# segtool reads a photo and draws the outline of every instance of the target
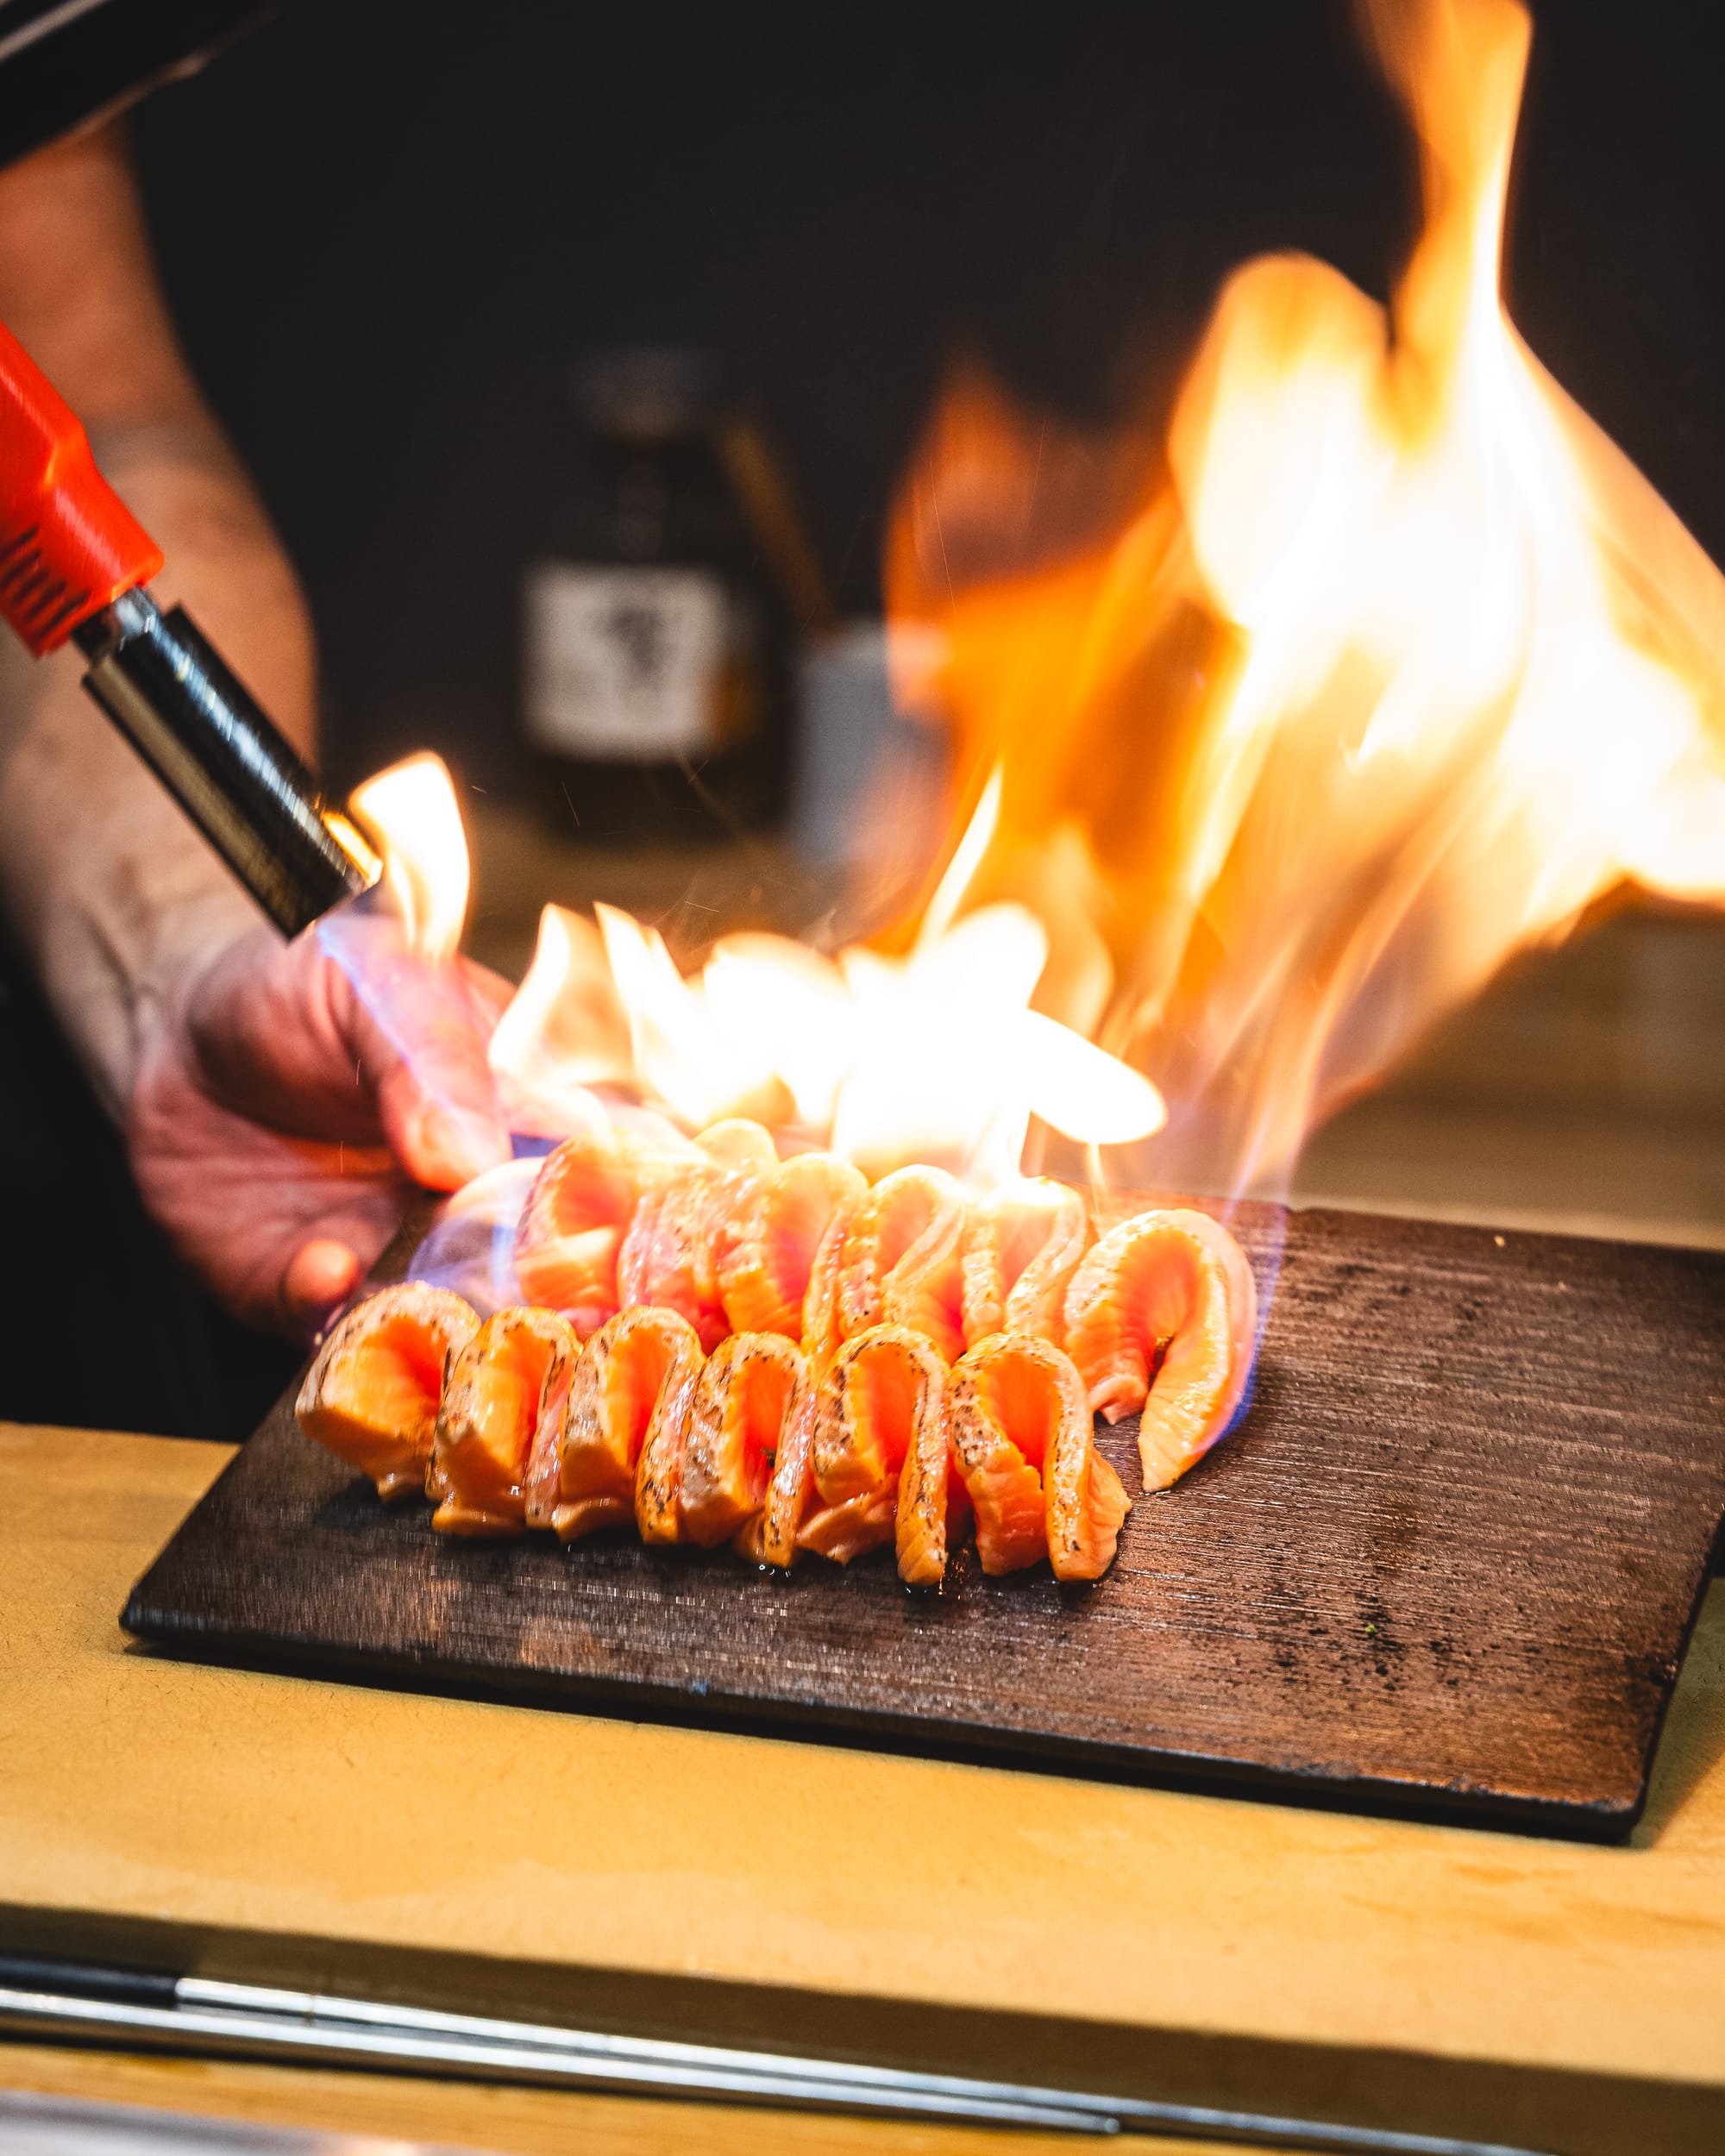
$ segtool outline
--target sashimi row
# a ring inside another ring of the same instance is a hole
[[[841,1563],[890,1545],[906,1583],[938,1585],[957,1540],[973,1526],[982,1569],[998,1575],[1047,1559],[1061,1579],[1093,1580],[1111,1563],[1129,1501],[1112,1467],[1095,1449],[1093,1420],[1076,1369],[1061,1350],[1028,1332],[997,1332],[950,1365],[924,1334],[904,1324],[872,1325],[843,1340],[821,1366],[781,1332],[731,1332],[706,1356],[690,1322],[669,1308],[637,1305],[614,1313],[583,1344],[567,1319],[543,1307],[513,1307],[484,1320],[451,1290],[413,1282],[382,1290],[348,1314],[326,1340],[297,1402],[302,1429],[368,1473],[386,1497],[423,1488],[437,1504],[432,1524],[449,1533],[498,1535],[547,1528],[568,1541],[630,1523],[647,1543],[731,1544],[750,1562],[787,1568],[806,1551]]]
[[[372,1475],[383,1495],[424,1488],[444,1532],[497,1534],[546,1527],[568,1539],[630,1521],[647,1542],[731,1543],[754,1563],[785,1566],[806,1551],[842,1562],[890,1542],[907,1582],[938,1583],[955,1541],[972,1520],[984,1570],[1011,1571],[1047,1556],[1059,1577],[1095,1578],[1112,1559],[1128,1501],[1095,1442],[1092,1419],[1137,1413],[1145,1487],[1172,1482],[1228,1426],[1250,1370],[1256,1305],[1251,1269],[1225,1229],[1196,1211],[1145,1212],[1099,1236],[1079,1194],[1053,1181],[1028,1182],[975,1204],[940,1170],[906,1168],[872,1187],[837,1156],[808,1152],[781,1161],[761,1126],[731,1121],[673,1155],[617,1130],[567,1140],[543,1163],[523,1213],[513,1253],[524,1302],[484,1320],[456,1294],[422,1282],[385,1290],[348,1314],[324,1344],[298,1403],[303,1429]]]
[[[1139,1447],[1146,1488],[1170,1484],[1228,1426],[1249,1375],[1256,1333],[1251,1270],[1232,1236],[1205,1213],[1183,1209],[1144,1213],[1100,1237],[1079,1193],[1048,1179],[1018,1183],[987,1200],[968,1203],[956,1179],[933,1168],[906,1167],[870,1187],[848,1161],[815,1151],[781,1160],[761,1125],[732,1119],[712,1126],[681,1153],[668,1152],[622,1129],[586,1133],[562,1143],[543,1163],[521,1213],[513,1257],[523,1300],[561,1313],[584,1339],[623,1308],[656,1306],[682,1316],[708,1353],[729,1333],[774,1333],[799,1343],[818,1374],[848,1339],[883,1323],[923,1334],[949,1364],[1000,1332],[1029,1334],[1065,1351],[1077,1368],[1090,1407],[1113,1421],[1141,1410]]]

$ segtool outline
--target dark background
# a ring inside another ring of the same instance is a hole
[[[514,724],[515,580],[543,506],[546,434],[569,424],[566,381],[582,351],[620,340],[689,340],[717,349],[752,397],[785,459],[846,610],[875,606],[882,511],[948,354],[969,346],[1026,392],[1094,412],[1146,365],[1170,375],[1229,266],[1263,248],[1308,248],[1381,295],[1414,222],[1413,155],[1339,4],[958,3],[593,8],[561,0],[289,0],[274,22],[140,109],[135,131],[165,277],[197,369],[259,479],[308,585],[325,655],[329,763],[343,781],[427,742],[486,787],[525,782]],[[1717,556],[1725,549],[1725,145],[1705,8],[1566,3],[1538,16],[1509,268],[1515,317],[1546,363],[1646,470]]]
[[[566,385],[581,354],[618,341],[687,340],[718,353],[779,446],[844,609],[874,610],[883,512],[944,365],[957,351],[980,352],[1020,392],[1094,417],[1150,373],[1170,384],[1226,269],[1264,248],[1308,248],[1382,296],[1415,223],[1412,148],[1335,3],[969,4],[593,8],[560,0],[288,0],[274,22],[136,110],[132,126],[166,285],[198,373],[255,475],[306,582],[323,645],[328,764],[338,785],[425,743],[486,787],[524,790],[514,691],[517,576],[547,511],[547,441],[572,423]],[[1704,8],[1566,3],[1539,11],[1510,246],[1511,305],[1535,351],[1659,486],[1716,558],[1725,552],[1725,141]],[[238,1438],[287,1376],[292,1356],[242,1337],[172,1262],[128,1191],[123,1160],[27,981],[0,966],[0,1183],[34,1231],[32,1275],[48,1287],[24,1331],[71,1327],[64,1351],[5,1359],[0,1413]],[[97,1354],[79,1330],[87,1307],[111,1313]],[[54,1284],[76,1276],[88,1291],[73,1311]]]

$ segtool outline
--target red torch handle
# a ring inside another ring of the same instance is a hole
[[[76,628],[161,569],[164,555],[97,470],[84,427],[9,330],[0,323],[0,614],[38,657],[60,648]]]
[[[91,661],[83,684],[282,931],[292,936],[375,880],[380,865],[355,829],[323,799],[312,773],[180,607],[162,614],[140,586],[163,567],[163,554],[97,471],[83,425],[3,324],[0,328],[0,613],[34,654],[42,656],[74,637]]]

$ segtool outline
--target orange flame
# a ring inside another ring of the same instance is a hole
[[[535,958],[492,1036],[488,1056],[494,1069],[508,1074],[531,1094],[551,1096],[572,1089],[629,1081],[633,1067],[628,1020],[606,970],[601,934],[588,919],[557,905],[547,905],[543,910]]]
[[[1562,937],[1596,898],[1626,882],[1684,900],[1725,897],[1725,582],[1664,504],[1541,368],[1507,319],[1498,294],[1502,226],[1530,26],[1512,0],[1372,0],[1368,28],[1421,143],[1426,230],[1388,313],[1323,264],[1292,254],[1254,260],[1228,282],[1183,384],[1159,455],[1141,440],[1062,445],[973,376],[954,384],[897,506],[887,564],[894,624],[916,638],[900,688],[954,731],[963,794],[1000,774],[994,831],[964,879],[969,902],[1014,900],[1041,919],[1051,956],[1037,1000],[1149,1073],[1170,1103],[1169,1128],[1131,1164],[1135,1178],[1176,1188],[1237,1188],[1286,1173],[1311,1125],[1401,1056],[1432,1019],[1475,993],[1516,948]]]
[[[460,944],[469,899],[470,868],[465,833],[449,772],[438,756],[423,751],[384,770],[361,784],[350,797],[350,807],[378,846],[383,860],[382,887],[402,924],[409,950],[436,963],[453,957]]]

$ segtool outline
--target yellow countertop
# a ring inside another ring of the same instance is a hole
[[[395,2077],[246,2063],[102,2053],[0,2043],[0,2088],[27,2095],[323,2133],[385,2136],[388,2156],[413,2156],[405,2142],[436,2145],[425,2156],[440,2156],[451,2146],[512,2156],[1073,2156],[1067,2135],[911,2125],[864,2119],[565,2093],[544,2090],[419,2082]],[[1132,2136],[1112,2145],[1148,2156],[1241,2156],[1241,2144]]]
[[[1647,1820],[1627,1847],[1600,1847],[186,1664],[132,1646],[116,1622],[128,1589],[228,1456],[173,1440],[0,1426],[0,1930],[28,1945],[117,1952],[155,1942],[210,1974],[436,1990],[505,2009],[536,1996],[619,2024],[794,2042],[1048,2078],[1257,2108],[1349,2105],[1355,2115],[1568,2148],[1725,2146],[1725,1591],[1716,1585],[1679,1684]]]

